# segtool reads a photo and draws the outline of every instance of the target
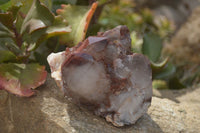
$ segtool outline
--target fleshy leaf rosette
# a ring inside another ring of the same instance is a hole
[[[34,51],[41,45],[45,45],[44,41],[51,37],[67,34],[72,31],[70,27],[62,16],[56,16],[42,3],[38,0],[18,1],[10,1],[9,6],[5,11],[0,13],[0,89],[9,91],[11,93],[19,96],[26,97],[32,96],[35,92],[31,89],[34,89],[41,85],[45,82],[47,73],[44,66],[34,63],[37,59],[33,59]],[[48,1],[44,2],[50,6]]]
[[[131,52],[131,42],[129,30],[126,26],[119,26],[111,30],[101,33],[96,36],[91,36],[76,46],[71,48],[67,48],[64,52],[50,54],[47,59],[51,68],[51,75],[56,81],[58,85],[64,92],[67,97],[71,98],[73,102],[79,105],[84,106],[91,110],[96,114],[104,117],[115,126],[121,126],[133,124],[144,114],[146,113],[151,103],[152,93],[152,72],[149,60],[144,55]]]

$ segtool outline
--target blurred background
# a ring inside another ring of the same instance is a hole
[[[119,25],[127,25],[129,29],[131,34],[132,44],[132,48],[133,52],[142,53],[148,56],[152,62],[153,74],[154,81],[153,83],[153,87],[159,89],[180,89],[198,85],[200,78],[200,53],[199,55],[200,47],[200,1],[198,0],[129,0],[98,0],[99,5],[93,17],[86,36],[95,35],[99,32],[102,32],[109,29],[113,28]],[[61,3],[77,5],[90,5],[96,0],[53,0],[52,9],[55,12],[59,8]]]

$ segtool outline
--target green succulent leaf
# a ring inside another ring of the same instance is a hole
[[[7,11],[7,12],[11,12],[13,17],[13,20],[15,20],[17,16],[18,11],[19,11],[22,6],[22,3],[19,3],[10,7],[9,8]]]
[[[70,34],[68,33],[72,31],[71,30],[70,26],[67,26],[67,24],[66,20],[64,20],[61,16],[57,16],[54,18],[54,22],[53,20],[52,25],[46,28],[37,30],[30,34],[25,34],[24,37],[25,42],[26,42],[30,45],[28,49],[28,51],[32,51],[36,49],[40,44],[46,40],[51,37],[57,36],[65,34]]]
[[[12,37],[10,38],[14,37],[14,33],[2,24],[0,22],[0,38],[8,37]]]
[[[42,4],[37,0],[34,0],[33,4],[26,17],[23,23],[24,26],[22,26],[21,33],[22,33],[27,30],[29,31],[29,34],[25,32],[23,36],[23,40],[25,41],[25,44],[29,44],[27,51],[32,51],[36,49],[41,43],[51,37],[65,34],[71,32],[71,29],[65,19],[64,20],[62,16],[55,16]]]
[[[19,6],[14,6],[10,7],[6,13],[0,13],[0,22],[9,29],[11,29],[12,31],[13,27],[13,24],[16,18],[17,13],[21,6],[22,5],[17,5]]]
[[[21,34],[25,32],[26,31],[28,31],[28,33],[31,33],[37,30],[41,29],[46,28],[51,25],[52,25],[52,24],[54,20],[54,16],[48,8],[38,0],[34,0],[33,3],[24,20],[21,28]]]
[[[35,92],[32,90],[30,89],[34,89],[44,83],[46,79],[47,73],[44,66],[40,66],[39,64],[23,64],[9,63],[7,64],[0,64],[0,89],[3,89],[8,91],[19,96],[27,97],[32,96]]]
[[[159,73],[155,74],[153,74],[153,77],[156,79],[168,79],[172,77],[175,73],[176,72],[176,68],[172,63],[168,63]]]
[[[71,33],[66,35],[62,35],[60,38],[60,42],[63,44],[69,43],[67,44],[72,44],[72,46],[77,44],[82,41],[85,37],[90,21],[96,9],[97,5],[97,3],[93,3],[94,4],[90,7],[82,6],[64,5],[62,5],[62,9],[58,9],[57,12],[57,14],[61,15],[63,18],[67,20],[69,25],[71,25],[72,31]]]
[[[7,3],[9,0],[1,0],[0,3],[0,5]]]
[[[162,40],[159,35],[152,33],[147,33],[149,34],[145,34],[143,39],[142,52],[144,55],[148,56],[151,61],[153,62],[157,62],[159,59],[161,54],[162,46]]]
[[[27,13],[30,9],[32,5],[32,2],[33,4],[34,0],[10,0],[12,5],[17,5],[22,4],[23,5],[20,10],[20,12],[25,13],[23,14],[27,14]],[[52,6],[52,0],[39,0],[39,1],[49,8],[50,10]]]
[[[0,50],[8,50],[15,54],[15,55],[19,55],[21,52],[21,50],[19,48],[11,38],[5,37],[4,38],[0,38]]]
[[[13,28],[13,20],[14,22],[13,18],[12,13],[8,12],[9,13],[0,13],[0,22],[8,28],[11,29]]]
[[[16,60],[16,57],[12,52],[4,50],[0,50],[0,63],[9,61],[13,61]]]
[[[167,64],[169,60],[169,58],[165,58],[162,62],[158,63],[155,63],[151,61],[151,67],[154,74],[157,73],[159,73]]]
[[[66,25],[68,24],[67,23],[65,19],[62,19],[64,18],[60,16],[56,16],[54,20],[53,24],[44,30],[39,31],[41,35],[37,42],[37,44],[41,43],[42,41],[46,40],[51,37],[61,35],[68,33],[70,33],[71,31],[71,27]],[[66,34],[68,35],[70,34]]]
[[[10,1],[9,1],[5,3],[0,3],[1,5],[0,6],[0,10],[5,12],[12,6],[12,2]]]

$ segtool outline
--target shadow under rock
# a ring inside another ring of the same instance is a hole
[[[180,103],[181,102],[178,98],[188,94],[190,93],[194,93],[195,90],[195,94],[196,93],[200,92],[196,89],[199,89],[200,86],[193,86],[195,87],[181,89],[177,90],[173,90],[169,89],[163,90],[153,89],[153,95],[160,98],[166,98],[173,101],[177,103]]]
[[[51,99],[45,105],[49,104],[47,109],[54,108],[50,110],[54,112],[55,113],[48,113],[49,117],[61,125],[62,128],[66,131],[72,133],[70,132],[86,133],[84,132],[91,133],[118,133],[147,132],[160,133],[164,132],[162,130],[157,123],[153,120],[151,118],[148,114],[146,114],[142,117],[133,125],[122,127],[116,127],[112,125],[112,124],[108,122],[102,117],[97,116],[87,109],[82,107],[80,107],[68,100],[64,98],[63,94],[55,84],[54,80],[50,78],[48,78],[46,86],[46,88],[50,89],[50,90],[42,96],[47,99]],[[43,108],[43,112],[48,112],[44,110]]]
[[[148,114],[146,114],[142,117],[133,125],[121,127],[116,127],[111,124],[112,123],[106,122],[106,120],[102,117],[100,117],[95,115],[90,111],[85,108],[79,107],[76,105],[72,103],[70,103],[69,105],[68,103],[67,111],[69,116],[70,122],[70,126],[72,127],[79,133],[87,132],[88,133],[123,133],[138,132],[142,133],[143,132],[161,133],[163,132],[162,130],[157,123],[153,120],[151,118]]]

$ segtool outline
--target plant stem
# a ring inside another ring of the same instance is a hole
[[[13,23],[13,30],[15,35],[15,39],[14,39],[18,47],[21,48],[22,44],[22,36],[18,33],[15,25]]]
[[[58,40],[55,48],[53,51],[54,52],[58,52],[59,47],[60,45]]]

